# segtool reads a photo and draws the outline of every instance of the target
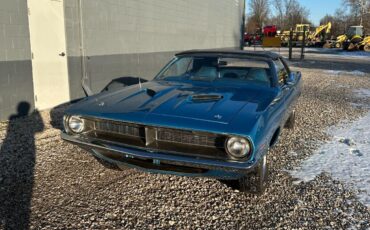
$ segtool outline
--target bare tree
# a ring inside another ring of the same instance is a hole
[[[269,7],[268,0],[251,0],[251,6],[250,4],[251,10],[251,16],[255,22],[258,27],[262,28],[267,20],[268,19]]]
[[[308,19],[309,13],[309,12],[305,7],[301,6],[297,0],[272,0],[272,4],[276,12],[271,21],[274,21],[281,30],[287,30],[296,26],[296,24],[300,24],[304,23],[307,24],[311,24]]]
[[[273,0],[272,4],[276,12],[275,21],[277,22],[277,26],[280,28],[285,28],[284,7],[284,5],[283,0]]]

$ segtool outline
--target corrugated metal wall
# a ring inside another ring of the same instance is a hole
[[[81,72],[81,43],[84,47],[86,72],[90,85],[94,92],[101,90],[111,79],[123,76],[139,76],[150,80],[159,70],[176,52],[189,49],[226,48],[235,48],[239,47],[241,35],[241,27],[244,1],[240,0],[119,0],[92,1],[88,0],[66,0],[66,16],[70,79],[71,83],[71,97],[75,98],[83,95],[80,88]]]
[[[68,63],[68,71],[70,98],[75,99],[84,96],[81,84],[81,79],[85,74],[88,83],[94,92],[98,92],[112,79],[123,76],[139,76],[150,80],[159,70],[176,52],[189,49],[226,48],[239,47],[243,9],[243,0],[101,0],[62,0],[64,4]],[[10,115],[16,112],[18,104],[22,101],[26,101],[34,109],[34,96],[29,25],[27,0],[0,0],[0,120],[7,120]]]
[[[0,3],[0,120],[7,120],[10,115],[17,112],[17,107],[21,101],[29,102],[31,109],[34,109],[32,73],[31,55],[29,33],[28,23],[27,4],[27,0],[1,0]]]

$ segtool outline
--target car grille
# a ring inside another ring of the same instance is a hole
[[[107,121],[94,121],[95,132],[96,131],[103,132],[107,132],[124,135],[136,137],[140,137],[140,128],[136,126],[123,123],[115,123]]]
[[[212,136],[205,134],[195,134],[191,132],[183,131],[168,129],[158,129],[157,132],[157,140],[160,141],[176,143],[182,144],[193,145],[203,146],[210,147],[217,147],[217,136]]]
[[[85,123],[88,130],[87,135],[99,139],[130,147],[137,147],[145,149],[149,151],[162,151],[177,154],[183,154],[204,157],[224,159],[228,159],[228,156],[224,149],[224,144],[227,137],[226,136],[203,132],[195,132],[191,131],[167,128],[147,126],[143,125],[128,123],[106,120],[85,118]]]

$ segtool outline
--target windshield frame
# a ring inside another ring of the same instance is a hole
[[[172,58],[171,61],[166,64],[158,73],[154,78],[153,80],[160,81],[171,81],[161,78],[161,77],[168,69],[171,66],[176,62],[182,58],[186,58],[188,57],[195,58],[199,57],[204,58],[210,57],[211,58],[219,58],[217,59],[224,58],[245,59],[254,61],[258,61],[265,62],[269,67],[271,73],[270,80],[270,87],[275,87],[276,85],[276,70],[272,59],[268,58],[239,55],[232,54],[228,55],[228,54],[217,55],[204,53],[199,53],[201,54],[181,55],[177,55]],[[258,83],[237,81],[230,81],[231,84],[236,84],[240,83],[244,85],[252,84],[256,84],[257,85]],[[184,80],[183,81],[195,82],[199,82],[201,81],[189,80]],[[213,80],[214,81],[203,81],[206,82],[217,82]]]

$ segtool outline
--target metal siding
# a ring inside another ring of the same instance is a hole
[[[0,120],[7,120],[11,114],[16,113],[17,105],[22,101],[27,101],[31,106],[32,110],[34,107],[34,99],[32,75],[31,53],[30,46],[27,4],[27,0],[2,0],[0,3]]]
[[[79,11],[79,0],[65,0],[67,48],[69,57],[70,89],[72,99],[83,96],[81,85],[82,69],[80,44],[82,39],[80,35],[80,23],[82,23],[82,34],[86,58],[86,71],[89,78],[89,83],[94,92],[98,92],[112,79],[124,76],[139,76],[150,80],[170,58],[175,52],[191,49],[226,48],[236,48],[240,46],[243,0],[186,0],[107,0],[101,1],[81,0],[81,7]]]

